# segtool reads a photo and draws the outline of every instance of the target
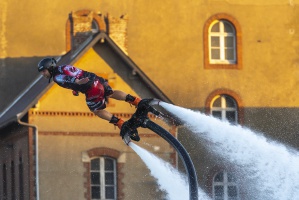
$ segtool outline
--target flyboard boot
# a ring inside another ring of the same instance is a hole
[[[135,141],[139,141],[140,139],[138,132],[136,128],[132,128],[133,126],[128,121],[124,122],[124,120],[120,119],[115,116],[113,116],[110,121],[109,123],[111,123],[118,127],[120,130],[120,135],[126,144],[128,145],[128,144],[131,140],[131,139]],[[125,101],[137,107],[139,103],[141,100],[140,98],[132,96],[133,95],[128,94],[126,97]]]
[[[119,128],[121,131],[121,128],[124,122],[125,121],[121,119],[116,117],[116,116],[113,115],[110,121],[108,122],[112,124],[113,124]]]
[[[126,97],[125,101],[135,106],[136,108],[141,100],[139,97],[135,97],[129,94],[126,96]]]
[[[136,128],[132,128],[132,125],[127,121],[125,122],[124,122],[121,128],[120,134],[122,137],[122,138],[127,145],[129,144],[127,143],[129,143],[131,139],[138,142],[139,140],[140,142],[140,136],[139,138],[138,132]]]
[[[128,134],[131,139],[135,141],[139,141],[140,139],[137,129],[133,128],[132,124],[129,124],[131,123],[127,121],[125,122],[124,122],[121,128],[121,130],[120,134],[125,141],[125,135]],[[139,103],[142,100],[138,97],[135,97],[129,94],[126,97],[125,101],[137,107]]]
[[[128,145],[131,140],[137,141],[141,140],[138,134],[137,128],[140,127],[146,128],[147,126],[146,125],[149,120],[148,117],[148,112],[150,112],[155,115],[158,116],[162,116],[162,113],[161,113],[150,105],[155,100],[153,99],[142,99],[134,97],[130,95],[128,95],[126,99],[126,101],[132,104],[137,107],[137,109],[130,119],[125,122],[121,122],[117,121],[118,119],[119,118],[115,118],[111,119],[111,123],[116,124],[114,125],[122,124],[119,127],[121,131],[120,130],[120,134],[125,143]]]
[[[121,135],[124,142],[128,145],[131,140],[130,137],[130,132],[131,132],[129,128],[122,119],[118,118],[117,117],[113,115],[110,121],[108,122],[111,123],[118,127],[121,131],[120,130],[120,135]],[[138,136],[138,133],[137,134]]]

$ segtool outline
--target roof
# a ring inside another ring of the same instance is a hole
[[[116,65],[112,65],[113,70],[117,73],[139,94],[139,91],[145,94],[149,97],[157,98],[165,102],[171,103],[170,99],[149,79],[146,75],[113,41],[105,32],[99,32],[86,40],[77,50],[68,52],[68,53],[60,57],[56,58],[58,62],[57,65],[68,64],[72,65],[91,48],[101,48],[105,50],[110,52],[119,58],[124,63],[126,67],[121,69]],[[28,111],[32,107],[37,103],[39,99],[53,84],[53,82],[49,84],[47,80],[40,75],[36,79],[23,90],[12,103],[8,105],[0,115],[0,128],[3,128],[13,122],[15,122],[23,117]],[[128,77],[127,73],[134,74],[134,78]]]

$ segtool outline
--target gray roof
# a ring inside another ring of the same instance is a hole
[[[68,64],[73,65],[84,53],[91,48],[94,48],[97,53],[104,59],[109,55],[111,58],[111,54],[119,59],[122,64],[121,67],[116,63],[108,63],[113,70],[119,75],[142,97],[153,98],[157,98],[165,102],[171,103],[170,99],[148,78],[145,74],[113,41],[105,32],[100,32],[87,39],[76,51],[71,51],[60,57],[56,58],[58,61],[57,65]],[[3,128],[13,122],[15,122],[26,114],[30,108],[34,106],[42,95],[54,84],[50,83],[40,75],[22,91],[12,103],[8,105],[0,115],[0,128]]]

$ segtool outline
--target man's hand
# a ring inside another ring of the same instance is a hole
[[[73,89],[72,94],[75,96],[79,96],[79,92],[74,90]]]
[[[90,78],[86,77],[81,79],[76,79],[75,82],[76,83],[80,85],[83,84],[87,83],[89,80],[89,79]]]

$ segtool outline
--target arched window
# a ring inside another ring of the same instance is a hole
[[[209,31],[209,60],[211,64],[235,64],[236,62],[236,42],[235,29],[233,25],[229,22],[225,20],[215,20],[211,25]]]
[[[97,157],[99,158],[95,158],[91,159],[90,166],[90,170],[91,190],[90,188],[91,194],[91,199],[97,199],[113,200],[117,198],[116,191],[117,191],[116,184],[116,160],[112,158],[108,157]]]
[[[237,200],[239,199],[239,195],[237,183],[236,179],[233,173],[225,172],[227,171],[223,171],[216,174],[213,179],[213,199],[216,200]]]
[[[211,103],[211,107],[210,109],[211,115],[222,120],[226,120],[234,124],[236,124],[238,121],[238,110],[236,101],[231,97],[227,95],[216,95],[212,101]]]
[[[229,15],[224,13],[220,13],[215,15],[211,17],[205,22],[203,36],[204,34],[204,69],[242,69],[242,55],[241,32],[241,28],[237,20],[233,17]]]
[[[87,179],[85,183],[86,193],[86,199],[121,199],[125,198],[124,197],[122,179],[123,176],[121,171],[125,164],[119,160],[121,155],[119,151],[113,149],[100,147],[98,148],[94,148],[82,153],[84,166],[86,170],[86,177]]]

